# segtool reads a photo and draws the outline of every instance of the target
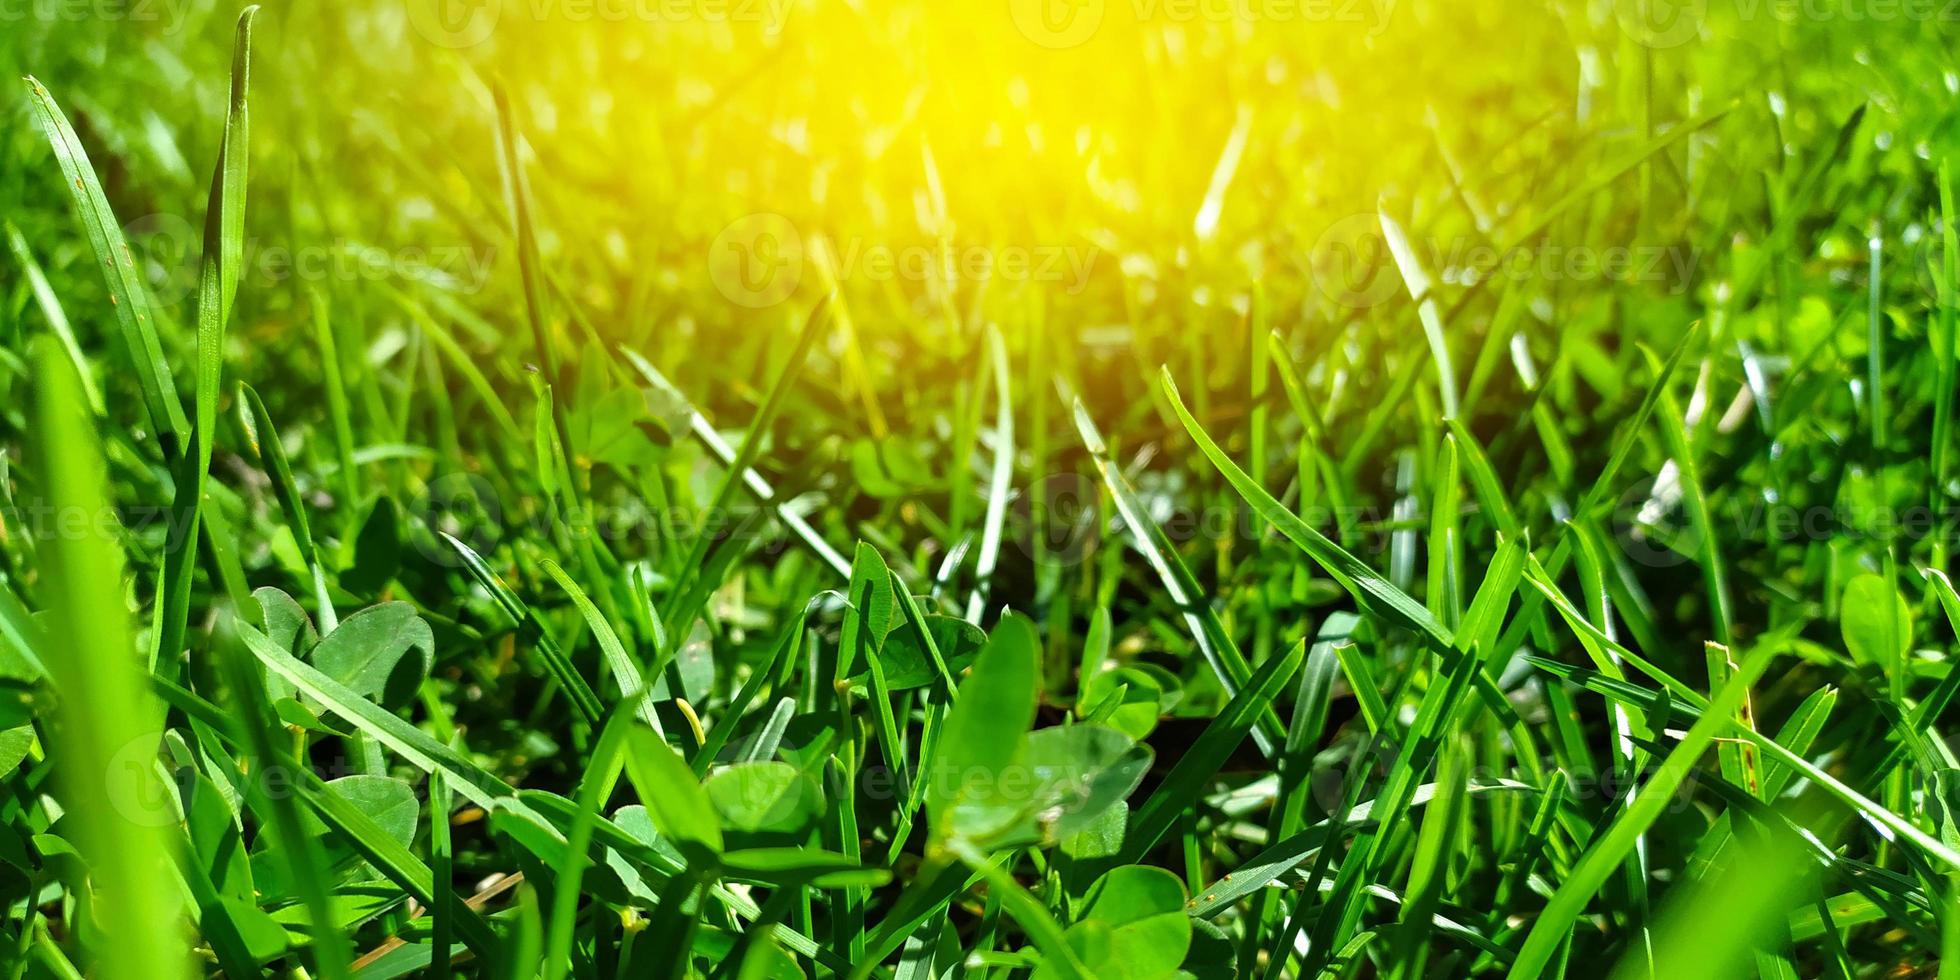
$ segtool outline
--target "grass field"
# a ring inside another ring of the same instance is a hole
[[[1948,0],[1563,0],[1517,5],[1398,0],[306,0],[245,10],[198,0],[0,0],[0,536],[0,978],[363,977],[1571,977],[1960,978],[1960,723],[1954,548],[1960,8]]]

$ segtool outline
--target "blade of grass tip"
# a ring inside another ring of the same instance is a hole
[[[618,635],[585,593],[557,562],[544,558],[540,563],[543,570],[566,592],[588,624],[623,697],[637,700],[637,712],[656,733],[665,734],[653,708],[650,690],[646,686],[639,665],[625,648]]]
[[[1488,651],[1496,644],[1506,611],[1520,584],[1529,551],[1528,536],[1520,535],[1501,539],[1469,608],[1456,628],[1458,650],[1468,653],[1474,650]]]
[[[164,356],[150,299],[126,241],[81,142],[46,87],[30,76],[26,79],[35,116],[54,153],[79,214],[98,267],[104,277],[109,300],[140,387],[151,424],[170,457],[184,452],[189,425]]]
[[[975,498],[972,462],[978,442],[984,399],[978,390],[989,368],[983,363],[976,366],[972,380],[961,376],[952,386],[951,429],[947,447],[947,458],[958,463],[948,466],[947,483],[946,529],[940,535],[946,540],[970,540],[972,536],[969,526],[971,505]],[[949,310],[947,320],[957,325],[957,319]]]
[[[1458,413],[1458,395],[1457,384],[1438,305],[1431,292],[1432,283],[1401,226],[1382,208],[1377,213],[1385,242],[1411,296],[1418,305],[1418,315],[1438,373],[1439,389],[1445,419],[1454,419]]]
[[[1084,695],[1090,680],[1105,669],[1110,647],[1110,639],[1113,626],[1108,607],[1099,606],[1091,612],[1090,623],[1081,646],[1075,709],[1078,718],[1096,706],[1086,702]]]
[[[177,501],[173,504],[170,549],[160,590],[163,596],[153,660],[175,657],[182,648],[187,625],[202,506],[215,443],[225,335],[236,293],[243,250],[243,216],[248,176],[249,136],[248,96],[252,22],[259,7],[250,5],[238,17],[234,42],[229,110],[208,196],[197,303],[193,441],[195,449],[178,469]]]
[[[100,931],[90,951],[107,977],[189,977],[189,951],[176,926],[182,899],[162,859],[181,842],[169,840],[155,816],[129,802],[165,800],[153,761],[160,741],[161,706],[147,688],[123,597],[124,555],[111,529],[91,522],[94,532],[50,534],[40,541],[43,566],[40,584],[49,638],[62,655],[49,661],[64,723],[49,747],[58,759],[63,809],[79,823],[76,836],[97,883],[95,914]],[[37,460],[41,505],[54,513],[111,514],[102,449],[77,376],[56,342],[38,337],[30,345],[35,367],[34,435],[28,444]]]
[[[1494,920],[1506,918],[1511,907],[1509,900],[1519,886],[1528,881],[1536,866],[1551,845],[1551,836],[1569,782],[1561,770],[1549,780],[1517,851],[1519,856],[1506,872],[1498,887],[1492,907]]]
[[[774,760],[789,725],[796,715],[794,698],[784,697],[778,701],[776,706],[755,737],[744,749],[738,761],[745,762],[761,762]]]
[[[703,522],[697,522],[693,542],[681,567],[681,579],[675,583],[668,608],[662,618],[670,635],[684,635],[683,612],[690,619],[696,611],[680,609],[680,603],[689,593],[685,587],[694,573],[701,565],[713,540],[706,532],[705,519],[725,514],[743,473],[747,472],[759,457],[761,449],[795,379],[799,375],[816,340],[824,334],[829,322],[830,296],[825,296],[810,313],[793,349],[771,386],[761,407],[751,421],[748,433],[734,461],[726,467]]]
[[[1544,598],[1550,601],[1603,672],[1618,673],[1611,665],[1615,657],[1661,684],[1671,695],[1697,710],[1705,709],[1709,700],[1690,686],[1614,640],[1589,621],[1552,582],[1550,573],[1532,556],[1528,556],[1525,578]]]
[[[1879,493],[1886,494],[1892,469],[1885,464],[1885,456],[1890,444],[1888,399],[1884,386],[1885,358],[1884,347],[1886,338],[1882,280],[1883,240],[1875,231],[1868,239],[1869,270],[1868,279],[1867,350],[1867,405],[1870,412],[1868,433]],[[1895,701],[1901,692],[1894,690]]]
[[[1717,750],[1723,777],[1761,798],[1763,788],[1758,757],[1753,747],[1746,744],[1725,741]],[[1713,641],[1704,643],[1711,693],[1727,683],[1735,668],[1734,656],[1728,647]],[[1754,730],[1753,695],[1745,693],[1739,706],[1736,719],[1738,725]]]
[[[1810,694],[1793,712],[1776,734],[1775,740],[1799,754],[1807,753],[1835,708],[1839,690],[1834,686],[1826,686]],[[1762,782],[1761,799],[1770,800],[1778,798],[1794,774],[1787,766],[1766,766]]]
[[[1812,201],[1829,172],[1854,144],[1856,135],[1870,106],[1870,102],[1861,102],[1847,116],[1837,130],[1831,146],[1817,157],[1801,175],[1791,174],[1797,180],[1767,237],[1770,242],[1781,242],[1785,251],[1791,247],[1789,242],[1801,220],[1812,211]]]
[[[34,256],[26,240],[11,220],[0,221],[10,248],[43,315],[75,370],[87,404],[94,416],[100,417],[106,414],[103,398],[95,382],[58,296],[49,283],[42,268]]]
[[[742,470],[743,482],[753,496],[841,577],[848,579],[850,572],[849,562],[814,530],[804,518],[785,507],[765,478],[752,467]],[[647,382],[686,410],[692,435],[723,465],[732,467],[737,457],[736,451],[721,437],[712,424],[674,385],[639,353],[622,347],[620,351]]]
[[[1620,866],[1637,841],[1660,816],[1713,739],[1730,726],[1743,696],[1767,667],[1776,650],[1767,646],[1756,649],[1743,661],[1725,686],[1618,817],[1604,829],[1582,856],[1534,922],[1507,976],[1520,980],[1540,976],[1596,892]]]
[[[975,566],[975,585],[967,606],[966,619],[976,622],[980,620],[998,557],[1011,483],[1015,453],[1013,407],[1011,396],[1008,359],[1004,340],[999,328],[990,324],[987,329],[987,339],[991,360],[996,402],[994,458],[980,545]]]
[[[1284,338],[1276,329],[1267,333],[1265,339],[1268,360],[1277,370],[1285,393],[1308,437],[1316,441],[1320,439],[1323,427],[1320,415],[1309,398],[1304,384],[1293,363]]]
[[[1463,402],[1473,414],[1489,382],[1495,375],[1498,366],[1513,337],[1517,335],[1517,324],[1526,306],[1524,281],[1516,277],[1507,277],[1513,280],[1507,283],[1497,302],[1497,307],[1485,329],[1485,337],[1472,364],[1470,375],[1463,397]]]
[[[1374,399],[1366,410],[1356,435],[1342,440],[1345,450],[1338,466],[1345,482],[1350,486],[1357,485],[1361,466],[1375,457],[1375,444],[1392,422],[1399,422],[1404,416],[1402,407],[1409,403],[1425,362],[1422,358],[1408,357],[1395,372],[1386,395]]]
[[[1081,399],[1074,400],[1075,425],[1138,549],[1156,572],[1173,605],[1180,611],[1201,655],[1228,695],[1236,695],[1250,679],[1252,670],[1197,582],[1161,528],[1148,518],[1148,512],[1114,460]],[[1284,728],[1276,713],[1268,708],[1251,735],[1262,754],[1271,759],[1284,740]]]
[[[950,671],[928,627],[922,610],[904,582],[896,573],[891,573],[891,583],[907,621],[905,626],[924,649],[943,686],[939,691],[926,693],[922,702],[922,730],[918,742],[918,773],[932,773],[941,742],[943,720],[958,697]],[[886,863],[894,864],[905,844],[918,811],[925,801],[928,779],[912,779],[897,816],[898,828],[892,838]],[[874,679],[883,686],[882,674],[874,674]]]

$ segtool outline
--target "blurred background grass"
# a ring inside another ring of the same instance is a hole
[[[374,482],[307,479],[346,557],[371,492],[414,506],[456,472],[510,524],[546,506],[506,465],[529,452],[498,419],[525,419],[536,371],[495,138],[493,84],[510,90],[553,299],[543,311],[555,339],[642,352],[725,428],[744,426],[805,310],[835,281],[846,316],[770,437],[763,465],[833,542],[865,535],[926,572],[978,531],[987,465],[981,420],[992,418],[982,331],[997,324],[1008,343],[1024,485],[998,600],[1041,609],[1069,584],[1107,594],[1110,582],[1072,574],[1072,533],[1021,512],[1093,498],[1057,381],[1082,394],[1107,435],[1132,451],[1150,499],[1217,542],[1210,573],[1229,596],[1236,508],[1164,460],[1184,456],[1146,379],[1168,361],[1203,419],[1251,460],[1282,485],[1295,473],[1299,420],[1257,415],[1279,386],[1253,377],[1265,328],[1276,328],[1311,376],[1331,454],[1342,461],[1350,534],[1391,525],[1438,416],[1414,306],[1380,238],[1377,208],[1405,226],[1438,293],[1459,378],[1478,398],[1464,413],[1531,511],[1556,517],[1574,473],[1592,474],[1640,389],[1641,345],[1666,351],[1693,320],[1713,321],[1698,399],[1720,414],[1752,376],[1804,377],[1805,358],[1827,351],[1819,407],[1733,436],[1753,484],[1717,506],[1839,500],[1838,482],[1806,488],[1804,471],[1841,459],[1865,342],[1866,236],[1882,242],[1885,305],[1905,343],[1925,340],[1935,164],[1955,150],[1954,12],[1934,3],[1455,4],[1140,0],[982,4],[525,0],[473,4],[415,1],[285,6],[260,24],[245,268],[227,357],[237,377],[257,378],[307,472],[327,473],[335,455],[315,326],[330,317],[359,451]],[[195,2],[35,6],[8,6],[0,64],[38,77],[67,104],[163,306],[167,360],[186,376],[205,175],[219,139],[230,7]],[[593,501],[621,509],[702,503],[716,471],[690,443],[655,449],[592,420],[658,422],[659,409],[601,400],[607,365],[585,356],[555,386],[585,427]],[[0,129],[0,210],[23,231],[91,349],[108,334],[101,293],[44,145],[14,97]],[[0,349],[0,425],[17,445],[27,367],[13,342]],[[160,504],[166,474],[122,452],[123,502]],[[39,321],[24,277],[8,265],[4,333],[21,338]],[[1929,375],[1918,369],[1894,405],[1900,432],[1927,424]],[[1650,575],[1706,622],[1665,545]],[[301,567],[278,531],[252,543],[260,560]],[[459,380],[459,355],[484,373],[501,411]],[[95,367],[119,407],[135,387],[110,361]],[[443,351],[408,303],[443,323],[459,348]],[[1537,405],[1557,433],[1533,435],[1521,420]],[[620,556],[655,550],[660,535],[643,529]],[[1763,566],[1805,566],[1764,540]],[[1891,488],[1901,505],[1924,499],[1908,475]],[[1839,130],[1864,107],[1839,158]]]
[[[1208,420],[1247,415],[1254,283],[1269,325],[1340,389],[1325,408],[1334,437],[1353,439],[1425,348],[1374,219],[1378,206],[1406,226],[1444,297],[1460,375],[1514,323],[1578,454],[1601,453],[1643,343],[1664,351],[1691,320],[1719,316],[1718,345],[1766,357],[1772,371],[1829,336],[1838,356],[1858,357],[1863,331],[1832,329],[1864,293],[1865,236],[1879,235],[1901,286],[1885,295],[1906,316],[1931,306],[1927,218],[1934,201],[1933,164],[1955,148],[1954,12],[1935,2],[1476,5],[1347,0],[1087,0],[973,5],[542,0],[292,5],[262,25],[246,272],[229,355],[302,433],[324,424],[308,290],[327,294],[359,428],[408,429],[428,347],[390,290],[418,297],[448,320],[499,392],[521,402],[531,347],[495,145],[491,80],[508,85],[523,133],[542,255],[565,299],[545,311],[555,333],[642,351],[720,421],[739,425],[804,308],[838,281],[849,324],[824,352],[831,384],[801,392],[769,459],[801,488],[848,492],[854,438],[887,436],[881,467],[938,492],[895,544],[947,548],[978,516],[956,429],[979,409],[982,327],[1003,328],[1037,455],[1074,446],[1047,374],[1070,382],[1113,436],[1159,437],[1143,369],[1173,362]],[[68,104],[168,314],[188,320],[207,167],[219,135],[230,7],[186,1],[74,4],[15,2],[0,40],[0,64],[37,75]],[[101,333],[86,298],[100,295],[43,146],[17,97],[6,103],[0,206],[33,244],[86,338]],[[1519,243],[1547,208],[1673,127],[1730,110]],[[1488,437],[1530,397],[1518,377],[1483,366],[1495,387],[1468,420]],[[1393,490],[1395,450],[1370,448],[1359,489]],[[1862,104],[1868,114],[1838,163],[1823,169],[1840,126]],[[11,268],[7,330],[24,331],[30,299]],[[190,331],[165,331],[170,362],[187,371]],[[26,368],[10,345],[0,383],[15,392]],[[1407,400],[1398,427],[1433,418],[1436,405]],[[486,422],[483,405],[459,404],[458,429]],[[1491,273],[1492,246],[1527,246]],[[19,397],[6,398],[8,428],[20,433]],[[1457,296],[1481,271],[1499,286]]]
[[[1526,526],[1551,530],[1592,480],[1652,378],[1642,347],[1665,353],[1699,320],[1705,331],[1680,375],[1687,425],[1735,586],[1732,616],[1710,610],[1664,439],[1637,444],[1614,527],[1649,657],[1690,677],[1705,669],[1698,641],[1733,620],[1740,645],[1785,626],[1807,663],[1765,682],[1765,715],[1854,672],[1832,624],[1845,579],[1891,552],[1899,513],[1952,492],[1933,483],[1926,433],[1940,389],[1928,347],[1937,312],[1937,168],[1960,148],[1960,11],[1948,0],[1544,4],[1123,0],[850,3],[805,1],[297,3],[259,18],[246,253],[226,369],[259,389],[283,432],[345,606],[385,595],[414,600],[438,632],[437,699],[513,782],[565,787],[579,770],[554,740],[575,737],[493,609],[428,532],[456,529],[506,569],[569,555],[532,442],[551,425],[538,384],[566,411],[580,491],[606,521],[649,521],[604,536],[610,559],[648,571],[659,593],[695,572],[680,562],[720,473],[624,359],[641,353],[726,431],[745,430],[810,310],[835,282],[840,314],[767,434],[760,467],[836,547],[867,538],[920,590],[963,592],[997,445],[986,328],[1005,338],[1015,432],[1014,513],[991,599],[1042,619],[1056,692],[1095,613],[1112,609],[1116,650],[1178,674],[1181,714],[1209,714],[1221,699],[1157,581],[1106,521],[1085,532],[1074,519],[1101,496],[1057,385],[1077,393],[1257,664],[1344,597],[1245,517],[1166,412],[1150,374],[1166,362],[1202,422],[1269,487],[1370,562],[1416,593],[1416,539],[1442,440],[1432,355],[1378,215],[1401,224],[1435,290],[1469,428],[1487,447]],[[167,360],[188,390],[199,232],[223,118],[230,5],[0,3],[0,69],[38,77],[67,108],[158,295]],[[21,86],[0,107],[0,211],[47,273],[108,399],[107,453],[139,580],[161,556],[170,475],[154,458],[97,273]],[[777,529],[714,555],[715,615],[686,655],[690,695],[723,688],[832,576]],[[311,582],[238,424],[225,423],[209,511],[237,533],[250,584]],[[548,286],[543,320],[569,364],[555,378],[538,371],[497,143],[494,86],[509,91]],[[0,261],[0,446],[22,456],[34,370],[24,350],[47,316],[20,261]],[[386,499],[401,504],[422,548],[378,580],[362,573],[359,536]],[[1848,704],[1823,744],[1855,761],[1884,750],[1874,707]],[[1262,359],[1268,328],[1304,374],[1317,427],[1294,414]],[[1903,564],[1945,564],[1945,512],[1897,549]],[[0,574],[25,584],[38,567],[16,511]],[[1764,524],[1764,507],[1828,511],[1822,530]],[[1654,867],[1683,868],[1690,845],[1658,833]],[[497,869],[463,829],[458,876]],[[1463,567],[1477,570],[1492,535],[1470,530]],[[554,599],[543,615],[574,637],[575,611]],[[195,617],[206,619],[223,584],[208,581]]]
[[[1596,473],[1616,422],[1639,396],[1640,344],[1665,351],[1693,320],[1710,320],[1719,412],[1749,372],[1796,376],[1818,350],[1848,366],[1863,354],[1868,235],[1887,257],[1881,298],[1903,339],[1925,338],[1935,166],[1955,150],[1954,12],[1936,3],[1450,4],[1143,1],[976,5],[526,0],[473,4],[295,2],[261,24],[246,259],[228,361],[261,387],[312,471],[333,458],[314,323],[330,315],[362,453],[407,459],[379,470],[391,494],[413,501],[447,468],[483,475],[518,510],[526,491],[502,485],[495,460],[526,448],[483,442],[499,412],[470,394],[401,299],[435,312],[516,418],[525,418],[533,354],[497,155],[491,84],[511,91],[544,262],[559,289],[544,313],[556,338],[641,351],[724,426],[742,426],[807,307],[837,281],[846,319],[772,435],[764,464],[788,492],[824,494],[815,519],[834,542],[866,533],[926,567],[976,531],[988,454],[974,452],[990,395],[979,353],[986,324],[1007,338],[1030,495],[1082,464],[1055,381],[1071,386],[1121,446],[1172,445],[1146,369],[1171,362],[1200,414],[1241,453],[1252,440],[1255,348],[1272,326],[1308,368],[1355,507],[1388,519],[1409,432],[1433,433],[1434,393],[1405,381],[1431,357],[1378,230],[1377,207],[1405,226],[1439,291],[1459,375],[1481,396],[1465,416],[1536,510],[1552,514],[1571,473]],[[167,359],[184,374],[205,174],[219,139],[229,7],[199,3],[35,5],[8,6],[0,64],[41,78],[68,106],[165,310]],[[0,207],[39,255],[88,347],[107,335],[101,293],[45,148],[16,96],[0,119]],[[1788,472],[1836,454],[1846,432],[1823,415],[1736,438],[1776,441]],[[0,351],[4,437],[19,443],[26,365],[13,342]],[[4,332],[19,338],[38,320],[24,277],[8,266]],[[661,457],[681,496],[713,479],[701,455],[683,445]],[[1518,419],[1544,403],[1578,463],[1542,451]],[[1288,478],[1299,422],[1278,412],[1263,476]],[[598,499],[664,495],[592,456]],[[1172,510],[1206,506],[1174,469],[1141,476]],[[124,494],[154,501],[163,476],[125,453]],[[1923,371],[1894,406],[1902,432],[1926,423]],[[563,377],[559,394],[592,419],[620,409]],[[1038,606],[1055,590],[1058,571],[999,597]],[[1754,472],[1756,504],[1796,492],[1780,473]],[[99,362],[100,381],[123,405],[134,384]],[[1643,148],[1691,123],[1707,124],[1646,157]],[[1837,157],[1838,131],[1862,105],[1865,116]],[[351,540],[359,506],[339,508],[338,533]],[[637,462],[642,447],[576,447]],[[1595,179],[1636,158],[1640,165],[1604,188]],[[1823,398],[1853,398],[1851,370]]]

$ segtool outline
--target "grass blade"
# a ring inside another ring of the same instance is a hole
[[[64,726],[49,748],[62,760],[63,808],[78,818],[77,840],[94,873],[101,941],[90,950],[106,977],[189,977],[189,951],[176,926],[182,902],[164,859],[180,843],[167,837],[156,815],[130,801],[162,801],[155,757],[160,738],[161,708],[147,689],[122,596],[125,568],[122,548],[110,529],[92,523],[84,533],[56,533],[41,542],[46,568],[42,589],[48,612],[47,630],[54,649],[63,653],[46,663],[61,698]],[[110,513],[102,451],[80,383],[63,351],[44,337],[33,343],[37,376],[33,440],[43,506],[91,515]]]
[[[108,296],[152,426],[170,457],[185,451],[189,425],[163,353],[153,307],[132,255],[87,154],[69,122],[46,88],[31,76],[27,80],[34,116],[53,150],[109,292]]]

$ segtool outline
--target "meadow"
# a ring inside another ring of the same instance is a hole
[[[1960,978],[1960,738],[1954,431],[1960,291],[1954,164],[1960,153],[1960,8],[1947,0],[1550,0],[1532,5],[1363,0],[305,0],[251,7],[200,0],[0,0],[0,527],[0,978],[1172,978]]]

